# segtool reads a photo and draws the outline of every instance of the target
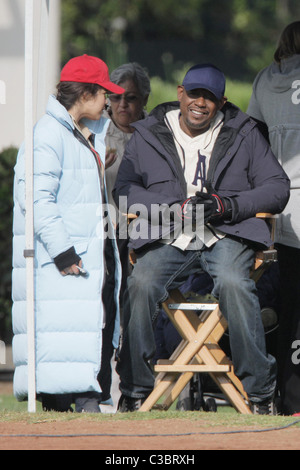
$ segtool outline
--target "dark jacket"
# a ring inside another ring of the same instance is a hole
[[[232,220],[227,222],[221,221],[213,223],[217,228],[225,233],[267,246],[271,246],[270,232],[266,222],[254,216],[260,212],[279,213],[283,211],[289,199],[290,182],[253,120],[231,103],[227,103],[222,110],[225,115],[224,124],[219,134],[212,153],[207,179],[221,196],[231,197],[233,204]],[[165,114],[180,107],[178,102],[162,104],[154,109],[148,118],[134,124],[135,130],[132,138],[127,145],[116,183],[114,194],[117,205],[120,196],[127,196],[127,211],[135,204],[143,204],[151,215],[151,205],[171,205],[183,202],[187,197],[187,189],[183,170],[173,137],[164,120]],[[148,236],[143,230],[143,238],[130,240],[130,247],[138,249],[164,236],[161,231],[158,236],[153,237],[150,230],[150,219],[145,221],[148,226]]]

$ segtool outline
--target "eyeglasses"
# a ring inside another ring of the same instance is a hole
[[[109,98],[111,102],[115,102],[115,103],[119,102],[123,99],[128,103],[133,103],[140,99],[141,97],[134,94],[125,94],[127,93],[120,95],[115,94],[111,94],[107,97]]]

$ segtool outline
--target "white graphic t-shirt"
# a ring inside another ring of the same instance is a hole
[[[209,167],[211,155],[217,138],[223,125],[224,115],[220,110],[216,115],[215,118],[206,132],[195,137],[191,137],[184,132],[180,126],[180,110],[175,110],[167,113],[164,120],[172,133],[184,172],[185,179],[187,183],[187,187],[188,197],[193,197],[199,191],[205,191],[205,184]],[[201,233],[197,233],[198,242],[197,248],[205,246],[210,247],[220,239],[224,237],[224,234],[218,232],[209,225],[202,227]],[[195,233],[182,233],[176,240],[172,242],[173,245],[184,250],[188,248],[192,240],[196,238]]]

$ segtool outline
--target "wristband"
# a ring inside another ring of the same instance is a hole
[[[54,262],[59,271],[63,271],[67,268],[75,264],[78,265],[81,259],[77,254],[74,247],[71,247],[70,249],[65,252],[61,253],[61,254],[54,258]]]

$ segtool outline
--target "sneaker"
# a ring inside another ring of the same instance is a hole
[[[135,398],[123,395],[122,395],[119,401],[118,410],[119,412],[123,413],[134,412],[138,411],[146,399],[147,398]]]
[[[98,399],[83,395],[81,396],[76,397],[75,402],[75,409],[76,413],[101,413]]]
[[[273,398],[269,398],[261,402],[255,403],[251,402],[250,404],[250,408],[253,414],[256,415],[273,415],[273,416],[277,415],[277,411],[275,403]]]

